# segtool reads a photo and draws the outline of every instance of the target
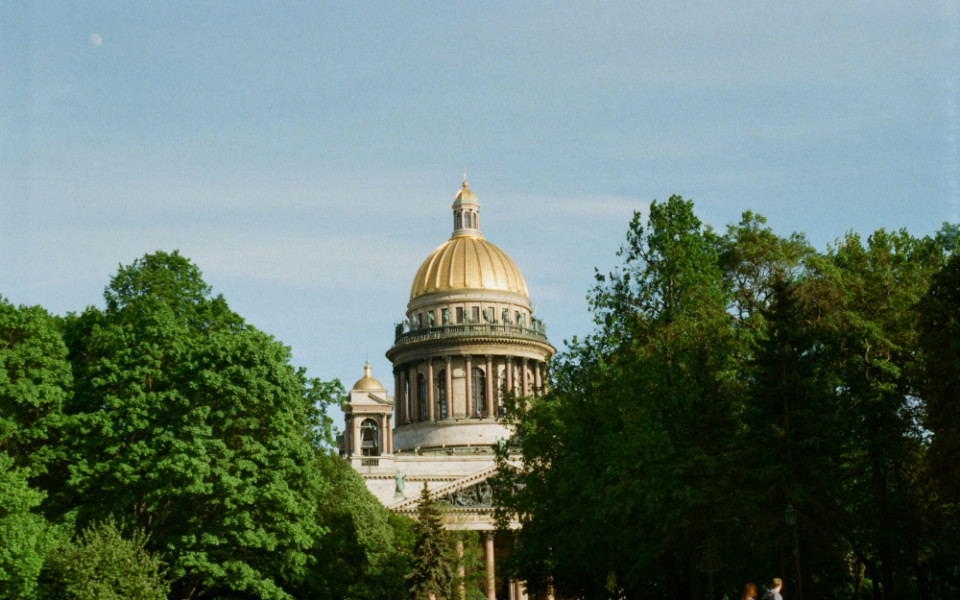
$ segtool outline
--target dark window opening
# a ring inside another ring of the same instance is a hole
[[[441,370],[438,375],[438,379],[437,383],[438,387],[438,411],[439,419],[448,419],[447,397],[447,393],[445,371]]]
[[[484,371],[478,367],[474,367],[472,371],[472,399],[475,412],[474,416],[480,417],[486,414],[486,377]]]
[[[418,392],[419,414],[419,420],[424,421],[428,419],[427,391],[426,380],[423,374],[418,374]]]
[[[379,437],[379,428],[376,422],[372,419],[365,419],[361,425],[361,452],[362,456],[380,456]]]

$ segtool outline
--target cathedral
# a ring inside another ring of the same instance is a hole
[[[351,390],[344,406],[345,425],[340,452],[363,477],[369,489],[390,511],[415,517],[422,486],[426,484],[431,496],[446,503],[446,528],[480,531],[486,568],[486,591],[488,600],[527,600],[522,582],[498,579],[495,562],[506,553],[506,541],[496,534],[490,484],[486,481],[496,470],[494,448],[510,439],[512,429],[501,422],[505,390],[525,396],[540,394],[545,383],[547,363],[556,351],[547,340],[544,326],[534,314],[525,281],[511,257],[481,235],[478,199],[465,180],[452,205],[452,236],[425,259],[414,276],[404,320],[396,326],[394,344],[385,354],[393,365],[393,395],[372,374],[369,365]]]

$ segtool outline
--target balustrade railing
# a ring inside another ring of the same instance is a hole
[[[402,326],[398,326],[395,337],[395,343],[402,343],[468,336],[508,337],[547,342],[545,328],[540,324],[533,328],[519,325],[496,323],[466,323],[464,324],[450,324],[404,331]]]

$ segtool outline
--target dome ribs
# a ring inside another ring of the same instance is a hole
[[[498,270],[495,259],[494,254],[491,250],[490,245],[485,244],[481,245],[483,254],[490,268],[488,269],[493,280],[490,287],[499,288],[503,287],[503,282],[499,282],[499,270],[506,270],[501,260]],[[488,287],[487,282],[483,280],[484,269],[480,266],[481,280],[481,287]],[[478,258],[481,253],[478,248]]]
[[[485,287],[483,278],[484,274],[484,270],[478,250],[477,244],[464,244],[465,248],[464,255],[464,287],[471,288],[481,288]]]
[[[462,289],[484,289],[506,291],[528,296],[526,284],[519,270],[507,254],[499,248],[481,237],[457,236],[446,242],[431,253],[418,270],[411,289],[410,299],[429,293]]]

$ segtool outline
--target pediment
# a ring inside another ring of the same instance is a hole
[[[363,391],[361,392],[351,392],[348,404],[353,407],[373,406],[376,407],[393,407],[393,402],[386,393],[372,392]]]

